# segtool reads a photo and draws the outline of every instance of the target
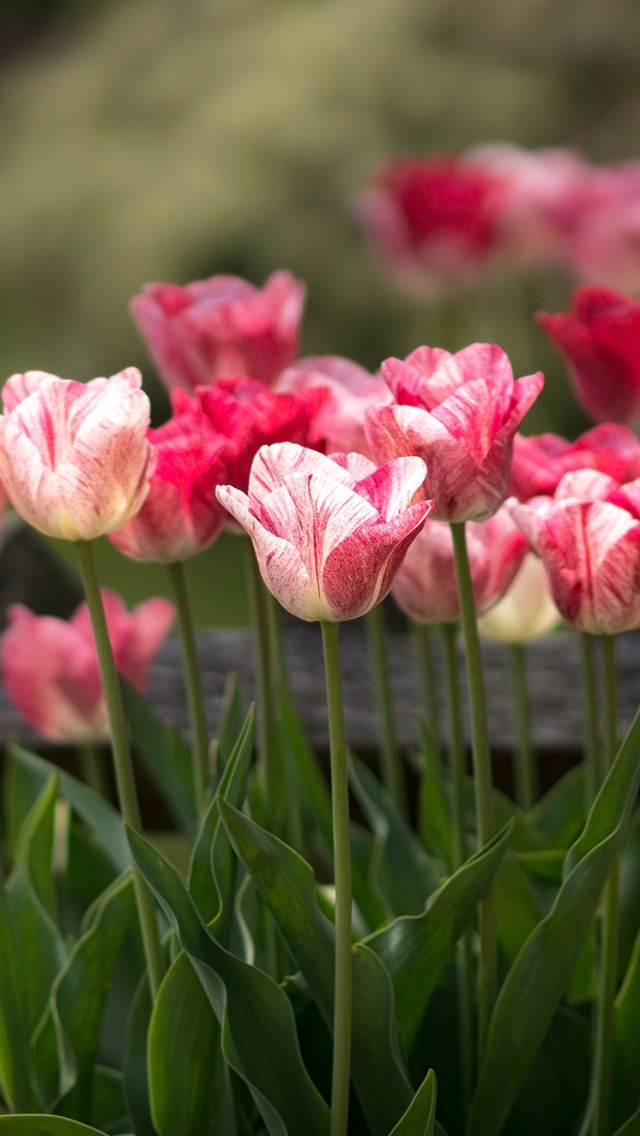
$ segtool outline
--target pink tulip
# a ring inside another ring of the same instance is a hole
[[[515,435],[510,493],[525,502],[535,496],[553,494],[565,473],[583,468],[598,470],[607,474],[621,484],[640,476],[640,444],[634,434],[624,426],[606,423],[589,430],[572,443],[555,434],[532,436]]]
[[[26,720],[44,736],[54,741],[76,744],[87,744],[108,739],[108,721],[89,613],[85,602],[68,622],[49,616],[37,616],[21,604],[9,608],[10,625],[1,638],[0,645],[4,682],[12,701]],[[165,635],[174,613],[173,605],[162,599],[152,599],[141,605],[132,613],[128,613],[119,597],[112,592],[102,591],[110,637],[119,670],[140,691],[146,690],[150,662]]]
[[[622,487],[604,473],[584,469],[564,475],[553,498],[535,498],[526,506],[513,499],[510,503],[512,515],[544,563],[552,596],[564,620],[574,628],[594,634],[612,634],[640,627],[640,523],[637,507],[640,502],[640,482],[632,482]]]
[[[381,377],[372,375],[353,362],[336,356],[321,356],[302,359],[294,366],[284,371],[277,384],[277,390],[302,392],[318,388],[328,390],[327,400],[316,416],[314,426],[315,435],[324,440],[327,452],[358,452],[371,457],[364,429],[364,418],[367,408],[375,402],[390,401],[390,392]]]
[[[391,358],[382,363],[382,374],[397,400],[392,406],[375,405],[367,411],[366,433],[375,461],[383,462],[402,455],[418,455],[426,462],[428,471],[424,487],[424,495],[435,498],[434,519],[451,521],[483,520],[495,513],[507,495],[512,457],[513,437],[520,422],[542,388],[543,376],[539,372],[514,382],[511,366],[505,353],[498,346],[476,343],[453,355],[439,348],[420,347],[403,361]]]
[[[435,521],[428,522],[409,548],[392,590],[393,597],[403,612],[414,621],[421,623],[460,621],[460,613],[451,530],[447,523]],[[527,541],[505,508],[501,508],[494,516],[480,524],[470,523],[467,532],[467,546],[477,614],[487,611],[502,598],[517,573],[529,546]]]
[[[587,206],[580,212],[572,234],[570,253],[570,264],[576,276],[585,282],[607,286],[623,292],[640,294],[640,161],[608,166],[593,171],[591,189]]]
[[[271,275],[261,289],[236,276],[216,276],[184,286],[159,283],[146,285],[143,294],[134,297],[131,306],[133,316],[141,331],[163,381],[168,388],[178,387],[191,392],[220,378],[247,375],[271,385],[285,367],[292,363],[297,354],[299,325],[304,304],[305,286],[283,270]]]
[[[406,551],[423,526],[432,502],[410,503],[425,478],[425,464],[418,458],[405,458],[387,463],[379,469],[361,455],[338,455],[334,460],[298,445],[286,443],[262,448],[253,463],[247,495],[228,485],[217,489],[221,503],[251,536],[264,582],[283,607],[304,620],[337,622],[358,617],[370,610],[389,592]]]
[[[157,430],[150,430],[148,436],[156,451],[158,459],[148,495],[140,511],[123,528],[109,536],[110,541],[124,554],[140,561],[156,561],[169,563],[190,558],[213,543],[223,526],[226,514],[218,502],[215,492],[217,485],[227,481],[233,453],[230,443],[221,435],[208,428],[203,428],[201,415],[187,412],[176,416]]]
[[[140,509],[147,495],[156,455],[146,436],[150,410],[148,398],[140,389],[141,375],[134,367],[106,379],[98,378],[86,384],[68,381],[37,371],[11,377],[2,390],[5,412],[0,418],[0,476],[15,510],[31,525],[47,535],[74,541],[86,541],[121,527]]]

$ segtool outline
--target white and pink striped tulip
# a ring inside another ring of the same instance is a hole
[[[336,455],[330,458],[290,442],[262,447],[253,462],[247,495],[227,485],[217,489],[220,502],[251,536],[264,583],[287,611],[305,620],[339,622],[361,616],[378,604],[389,592],[409,545],[421,530],[433,504],[427,501],[410,504],[424,480],[426,469],[422,460],[413,456],[392,461],[378,469],[360,454]]]
[[[140,509],[146,497],[156,461],[155,451],[147,439],[150,411],[149,400],[141,389],[141,372],[130,367],[108,379],[100,377],[86,384],[61,379],[43,372],[33,371],[12,376],[2,390],[5,413],[0,418],[0,476],[12,505],[28,523],[47,535],[73,541],[89,540],[122,527]]]

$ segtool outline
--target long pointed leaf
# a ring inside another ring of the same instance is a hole
[[[104,1136],[101,1132],[94,1128],[70,1119],[42,1114],[28,1114],[24,1115],[0,1116],[0,1136]]]
[[[436,1122],[435,1116],[437,1097],[437,1088],[435,1075],[433,1070],[429,1070],[422,1084],[416,1093],[406,1112],[391,1132],[389,1136],[433,1136]]]

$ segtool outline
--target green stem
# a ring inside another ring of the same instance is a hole
[[[110,795],[103,754],[96,745],[86,744],[81,747],[79,752],[81,772],[84,781],[98,794],[108,800]]]
[[[450,527],[452,535],[465,651],[470,710],[476,810],[479,846],[484,846],[495,834],[491,761],[488,730],[485,687],[472,583],[466,544],[465,523],[451,523]],[[497,942],[495,885],[490,885],[479,905],[479,923],[480,951],[478,969],[478,1050],[481,1057],[486,1041],[489,1024],[497,992]]]
[[[261,576],[251,541],[245,538],[245,561],[250,613],[254,637],[256,663],[257,721],[257,743],[260,774],[265,795],[265,827],[276,832],[279,827],[278,776],[275,709],[273,695],[273,656],[267,592]]]
[[[167,565],[178,613],[178,625],[182,648],[186,687],[193,741],[193,769],[195,802],[198,815],[202,815],[206,800],[207,789],[209,781],[209,765],[208,734],[200,671],[198,662],[195,633],[182,562],[178,561]]]
[[[593,1136],[610,1136],[613,1071],[615,1044],[615,1001],[618,973],[618,866],[616,862],[612,869],[605,888],[602,927],[600,977],[598,995],[596,1045],[594,1063],[594,1105]],[[611,636],[601,636],[603,674],[605,759],[607,770],[611,768],[617,752],[617,721],[618,717],[615,651],[615,639]]]
[[[538,779],[535,755],[531,740],[529,704],[527,685],[525,651],[522,644],[512,644],[510,648],[514,702],[517,732],[517,743],[514,755],[514,784],[516,801],[524,810],[529,811],[538,799]]]
[[[335,984],[334,1007],[333,1059],[330,1136],[346,1136],[348,1125],[351,1043],[352,955],[352,902],[349,814],[348,773],[339,651],[339,625],[323,621],[322,628],[329,726],[332,795],[335,904]]]
[[[434,758],[439,759],[440,721],[431,647],[432,630],[429,625],[413,623],[417,647],[422,689],[423,704],[427,722],[434,744]]]
[[[77,542],[81,572],[93,629],[103,688],[108,712],[117,790],[123,821],[137,832],[142,830],[141,819],[120,685],[116,669],[94,562],[92,546],[90,542]],[[155,904],[151,891],[136,865],[132,863],[133,881],[142,938],[152,995],[154,1002],[166,969],[158,932]]]
[[[397,746],[392,696],[388,660],[387,642],[382,609],[382,605],[378,605],[367,614],[366,621],[370,652],[373,663],[373,673],[381,733],[380,753],[382,778],[384,784],[400,813],[406,818],[408,814],[405,779],[400,757]]]
[[[454,862],[454,870],[458,870],[468,857],[464,791],[466,764],[457,643],[457,625],[444,623],[441,627],[444,646],[445,676],[447,689],[450,763],[451,768]],[[473,1011],[473,959],[471,939],[471,932],[467,929],[459,946],[457,955],[458,993],[464,1097],[465,1109],[469,1103],[472,1091],[474,1072]]]
[[[581,631],[580,636],[582,671],[585,730],[584,746],[585,754],[584,768],[585,790],[585,806],[588,813],[596,797],[600,783],[599,768],[599,730],[596,674],[594,656],[594,637],[587,633]]]

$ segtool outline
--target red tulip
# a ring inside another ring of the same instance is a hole
[[[640,523],[637,506],[640,502],[640,483],[632,482],[622,487],[604,473],[584,469],[564,475],[553,498],[534,498],[527,506],[512,499],[510,506],[513,517],[543,561],[553,598],[564,620],[574,628],[594,634],[612,634],[640,627]]]
[[[304,620],[337,622],[362,616],[383,599],[391,587],[408,547],[421,529],[432,503],[409,504],[426,475],[424,464],[419,458],[402,458],[377,469],[361,455],[342,455],[336,461],[301,446],[286,443],[262,448],[254,461],[247,495],[228,485],[217,490],[221,503],[251,536],[264,582],[283,607]]]
[[[327,452],[358,452],[371,457],[364,429],[364,418],[367,408],[375,402],[390,401],[390,392],[381,377],[372,375],[353,362],[336,356],[320,356],[303,359],[283,373],[277,385],[277,390],[302,392],[321,387],[327,391],[326,401],[315,418],[315,435],[324,441]]]
[[[404,361],[389,359],[382,364],[382,374],[397,399],[392,406],[376,405],[367,410],[366,433],[375,461],[382,462],[403,455],[418,455],[426,462],[428,471],[423,492],[435,500],[433,518],[448,521],[483,520],[495,513],[507,495],[511,465],[514,433],[543,386],[542,373],[531,375],[514,382],[508,357],[498,346],[475,343],[454,355],[438,348],[420,347]]]
[[[640,476],[640,444],[634,434],[625,427],[608,423],[594,427],[572,443],[555,434],[532,436],[515,435],[510,492],[521,501],[527,501],[534,496],[552,495],[565,473],[582,468],[598,470],[607,474],[621,484]]]
[[[569,312],[552,315],[540,313],[537,318],[563,355],[578,399],[593,419],[600,422],[609,421],[634,425],[640,414],[640,303],[608,289],[595,287],[583,287],[573,292]]]
[[[392,590],[393,597],[403,612],[418,623],[459,622],[460,612],[451,530],[448,523],[429,521],[409,548]],[[483,523],[468,525],[467,545],[476,609],[480,615],[498,603],[515,577],[529,546],[505,507]]]
[[[269,384],[295,359],[298,347],[298,332],[304,301],[304,285],[284,271],[272,274],[261,289],[236,276],[216,276],[184,286],[158,283],[145,286],[144,292],[131,301],[132,314],[142,333],[162,379],[168,388],[178,387],[193,393],[198,385],[207,385],[222,377],[247,375]]]

